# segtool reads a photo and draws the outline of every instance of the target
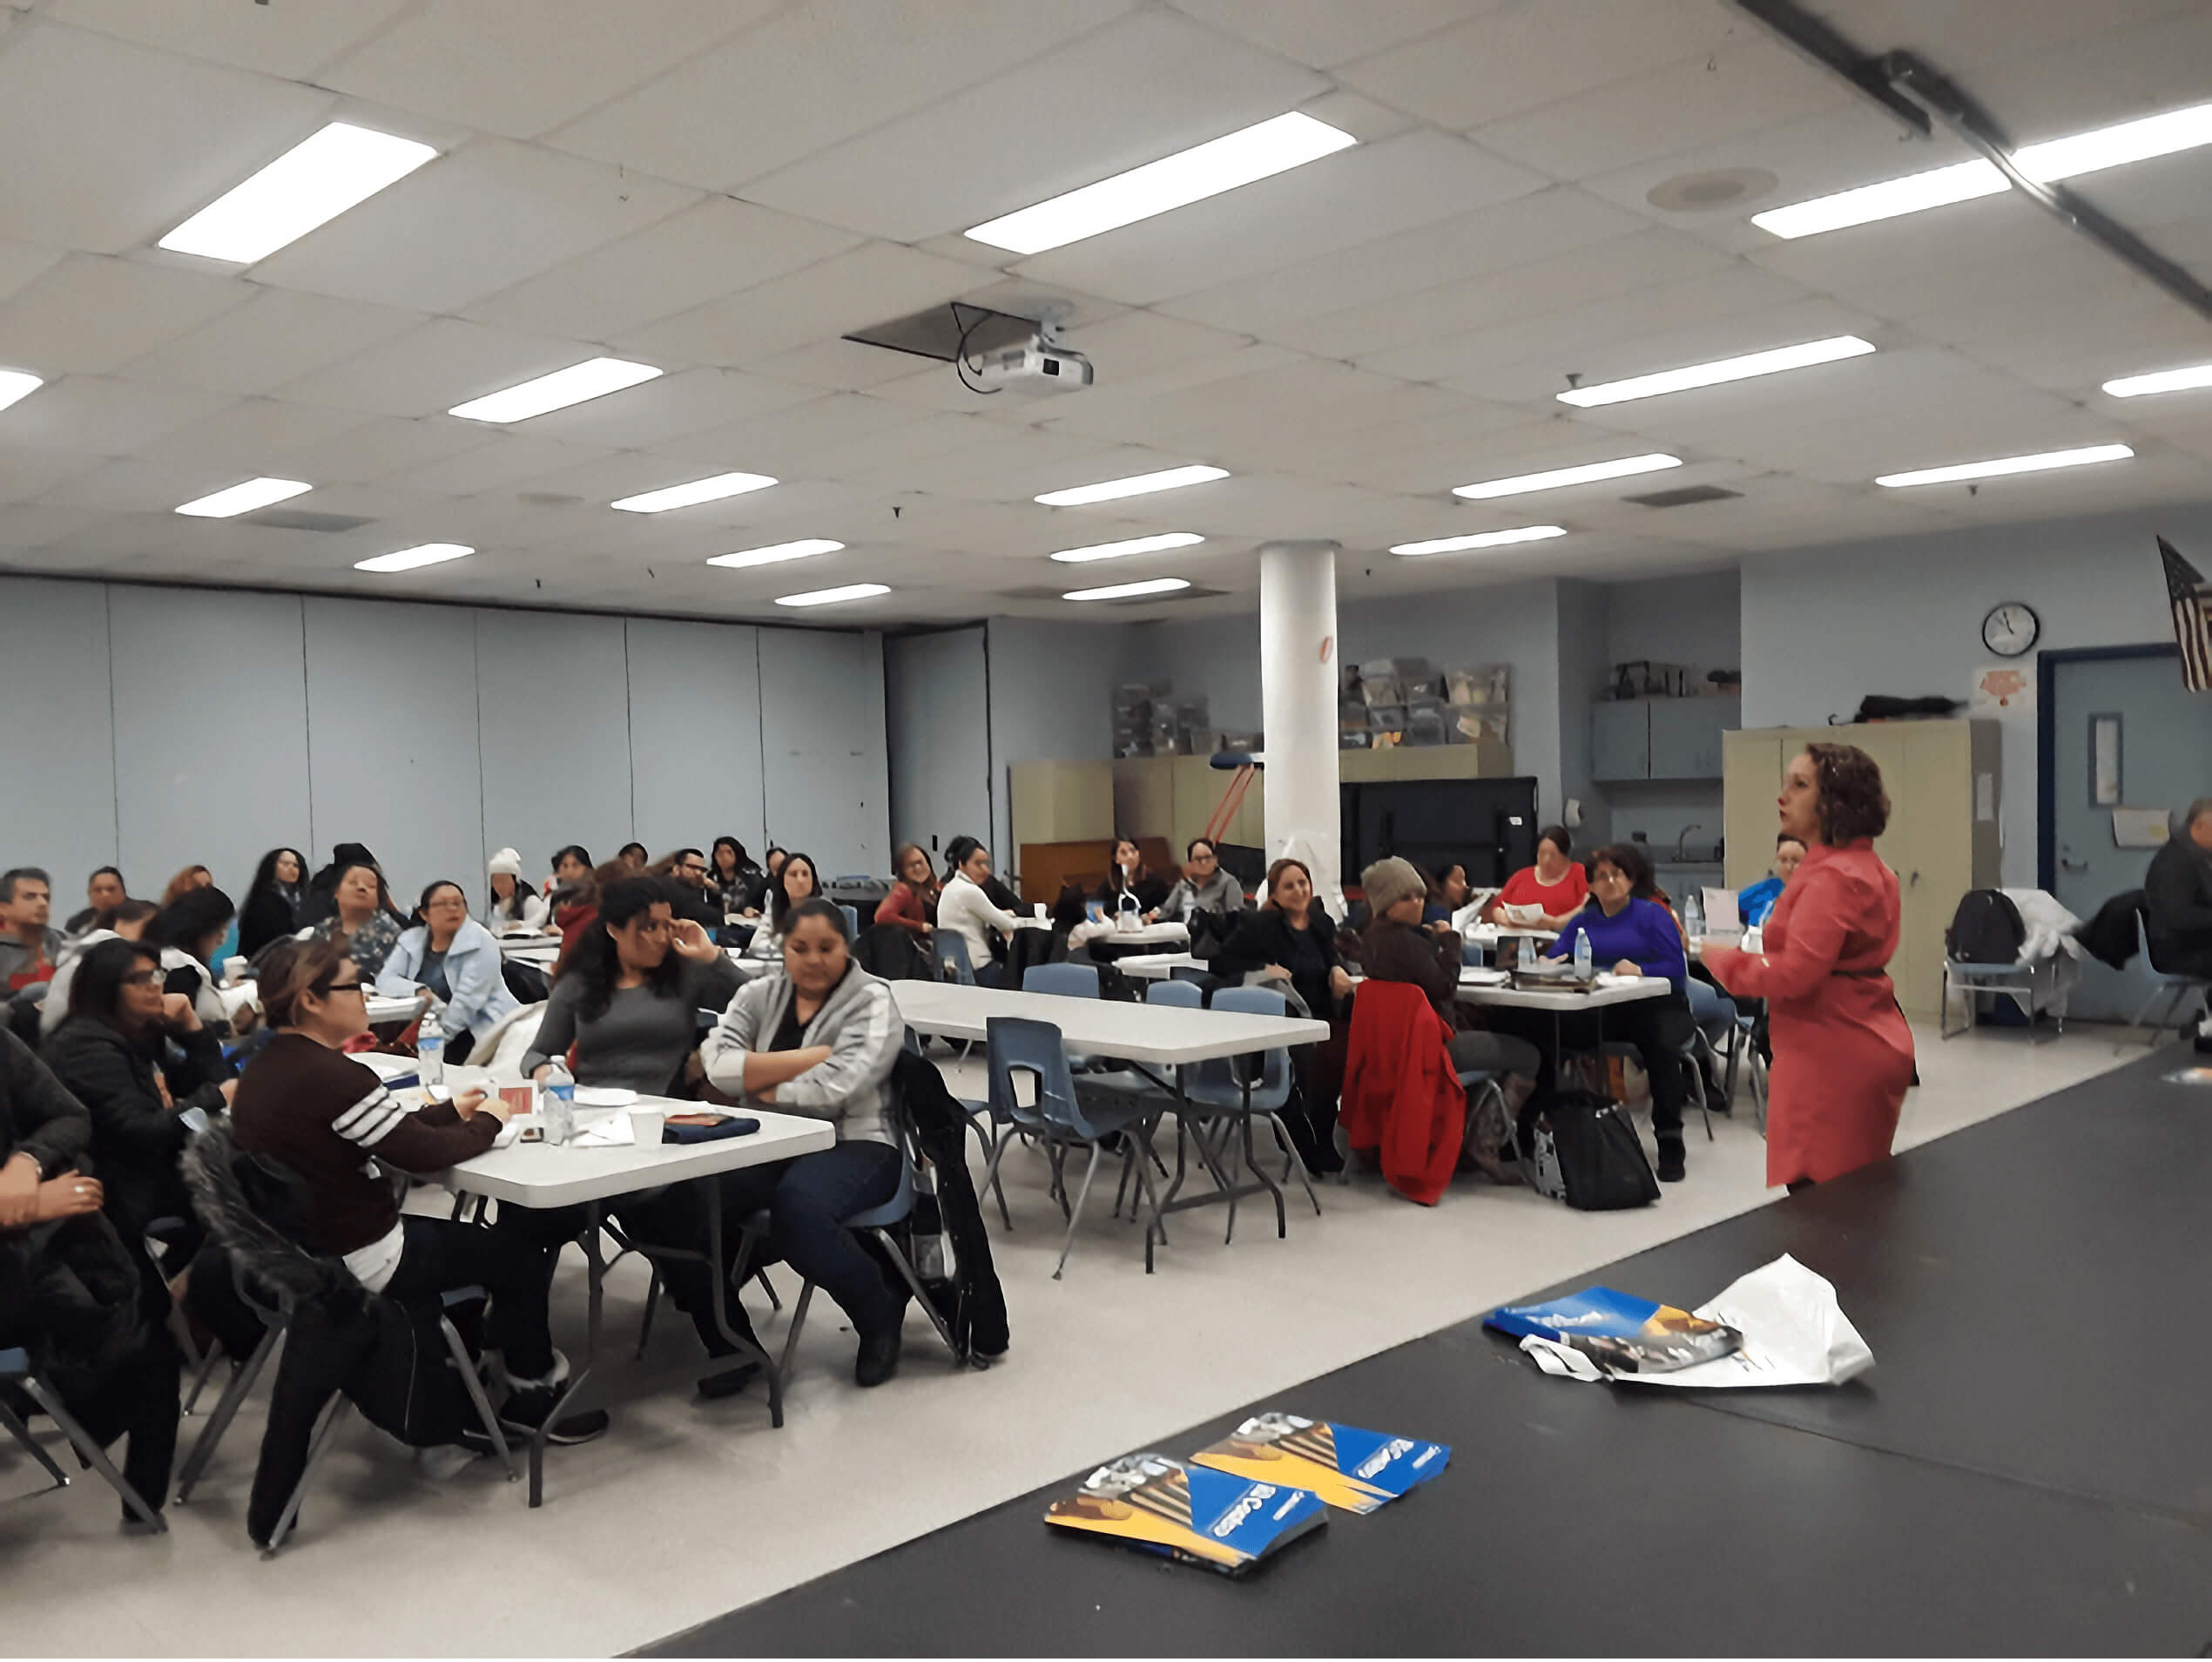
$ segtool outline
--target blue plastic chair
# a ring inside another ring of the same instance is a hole
[[[860,932],[860,922],[857,909],[849,903],[839,902],[839,909],[844,915],[846,924],[848,938],[856,939]]]
[[[1278,1215],[1278,1238],[1286,1236],[1286,1214],[1281,1191],[1258,1164],[1251,1142],[1251,1118],[1266,1120],[1288,1162],[1285,1176],[1296,1172],[1318,1215],[1321,1210],[1308,1172],[1278,1116],[1290,1098],[1292,1076],[1288,1049],[1275,1049],[1260,1053],[1258,1077],[1251,1078],[1251,1057],[1244,1057],[1199,1062],[1186,1069],[1183,1081],[1184,1096],[1192,1105],[1242,1120],[1243,1151],[1247,1166],[1272,1193]],[[1211,1003],[1213,1010],[1283,1017],[1287,1005],[1281,993],[1264,988],[1234,987],[1217,990]],[[1234,1206],[1231,1203],[1229,1229],[1233,1237]]]
[[[932,956],[938,971],[938,978],[967,986],[977,984],[964,937],[948,928],[932,931],[930,941]]]
[[[1150,982],[1147,988],[1144,1001],[1148,1004],[1189,1008],[1202,1008],[1204,1003],[1203,990],[1194,983],[1177,978]]]
[[[2212,978],[2159,970],[2151,960],[2145,912],[2139,910],[2135,915],[2139,951],[2143,965],[2157,983],[2129,1026],[2146,1027],[2146,1019],[2162,1000],[2168,1001],[2164,1020],[2148,1027],[2148,1044],[2155,1047],[2168,1027],[2187,1027],[2188,1003],[2191,993],[2212,997]]]
[[[1022,992],[1096,999],[1100,997],[1099,974],[1095,966],[1064,962],[1032,965],[1024,971],[1022,985]]]
[[[987,1021],[987,1052],[990,1107],[994,1118],[1044,1144],[1055,1164],[1055,1193],[1067,1211],[1069,1227],[1053,1278],[1061,1280],[1107,1138],[1119,1133],[1134,1141],[1143,1157],[1136,1162],[1140,1192],[1151,1211],[1146,1221],[1146,1271],[1152,1273],[1155,1236],[1164,1236],[1158,1200],[1150,1183],[1149,1126],[1157,1111],[1153,1103],[1137,1098],[1121,1102],[1079,1099],[1056,1024],[1027,1018],[994,1017]],[[1091,1156],[1078,1194],[1069,1207],[1060,1177],[1061,1154],[1069,1147],[1089,1147]],[[1035,1102],[1024,1105],[1016,1088],[1016,1075],[1028,1072],[1035,1081]],[[994,1181],[1010,1136],[1001,1134],[986,1180]]]
[[[141,1524],[153,1533],[167,1533],[168,1524],[113,1465],[102,1448],[67,1411],[53,1391],[32,1371],[26,1351],[18,1348],[0,1350],[0,1382],[20,1390],[53,1421],[83,1462],[97,1472],[110,1485]],[[0,1394],[0,1422],[51,1477],[51,1489],[65,1488],[71,1481],[64,1469],[36,1439],[9,1403],[5,1394]]]

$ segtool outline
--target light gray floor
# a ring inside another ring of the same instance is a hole
[[[1285,1241],[1258,1208],[1240,1211],[1236,1243],[1224,1248],[1216,1213],[1184,1216],[1148,1280],[1136,1231],[1109,1218],[1110,1186],[1095,1202],[1063,1282],[1049,1279],[1061,1233],[1039,1156],[1008,1157],[1015,1233],[993,1237],[1011,1309],[1014,1351],[997,1369],[954,1373],[920,1318],[910,1321],[905,1371],[890,1386],[864,1394],[850,1382],[853,1342],[833,1307],[818,1300],[803,1341],[784,1430],[772,1432],[759,1394],[708,1405],[690,1391],[702,1361],[685,1321],[664,1319],[644,1363],[628,1360],[645,1275],[627,1263],[610,1280],[604,1379],[617,1425],[607,1439],[550,1458],[547,1506],[534,1514],[485,1462],[441,1484],[420,1476],[405,1451],[356,1421],[322,1468],[295,1540],[275,1562],[260,1561],[243,1530],[261,1402],[243,1413],[192,1505],[172,1509],[172,1533],[152,1540],[120,1537],[111,1496],[88,1476],[64,1494],[0,1501],[0,1632],[11,1654],[604,1654],[643,1644],[934,1529],[1105,1456],[1770,1199],[1748,1097],[1709,1145],[1692,1117],[1689,1177],[1649,1210],[1588,1215],[1467,1179],[1433,1211],[1397,1199],[1374,1179],[1323,1189],[1324,1217],[1296,1202]],[[1924,1086],[1907,1101],[1899,1146],[1921,1143],[2107,1070],[2119,1063],[2111,1030],[2081,1030],[2031,1051],[2018,1032],[1982,1032],[1946,1044],[1919,1031]],[[556,1321],[580,1325],[581,1273],[570,1260],[556,1290]],[[21,1496],[38,1474],[18,1455],[0,1452],[0,1495]],[[784,1330],[754,1295],[756,1319],[772,1343]],[[1695,1303],[1719,1288],[1692,1286],[1675,1296]]]

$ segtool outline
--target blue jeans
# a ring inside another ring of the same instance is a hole
[[[901,1156],[893,1146],[856,1139],[776,1165],[735,1171],[719,1179],[726,1228],[734,1233],[749,1216],[765,1206],[770,1213],[772,1231],[759,1261],[781,1260],[833,1298],[863,1335],[896,1327],[902,1318],[907,1296],[904,1287],[894,1289],[880,1260],[843,1223],[846,1217],[889,1201],[897,1192]]]

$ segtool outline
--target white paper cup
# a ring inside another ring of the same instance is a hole
[[[628,1111],[635,1144],[640,1147],[656,1147],[661,1145],[666,1111],[658,1108],[633,1108]]]
[[[1038,902],[1034,905],[1034,915],[1037,921],[1042,922],[1048,920],[1049,909],[1047,903]]]

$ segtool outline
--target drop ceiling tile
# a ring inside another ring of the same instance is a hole
[[[533,138],[684,62],[776,11],[780,0],[658,0],[651,5],[609,6],[597,0],[435,0],[347,57],[322,77],[324,85],[402,108],[420,110],[482,130],[519,138]]]
[[[614,341],[624,350],[733,367],[745,367],[766,357],[963,296],[978,280],[975,268],[889,243],[872,242],[816,265],[645,327],[617,334]]]
[[[1320,69],[1333,68],[1504,6],[1509,0],[1365,0],[1349,7],[1336,0],[1268,0],[1262,5],[1248,0],[1170,0],[1179,10],[1297,61]]]
[[[0,503],[18,504],[44,495],[95,471],[105,464],[93,456],[0,449]],[[0,425],[0,436],[7,430]],[[1,522],[10,516],[0,516]]]
[[[50,375],[68,371],[106,373],[253,297],[250,287],[235,278],[89,254],[71,254],[0,307],[0,357]]]
[[[105,517],[94,510],[25,503],[11,503],[8,513],[0,516],[0,555],[7,555],[10,567],[19,570],[67,569],[57,557],[50,557],[45,551],[51,544],[83,530]]]
[[[1978,100],[1999,115],[2017,143],[2027,143],[2070,134],[2206,101],[2212,90],[2205,68],[2212,60],[2212,13],[2198,3],[2132,28],[2104,26],[2098,32],[1979,69],[1970,84]],[[2109,15],[2101,6],[2090,10],[2101,19]]]
[[[335,437],[303,447],[287,455],[285,464],[320,484],[358,484],[423,466],[488,444],[499,436],[498,430],[475,423],[441,416],[413,420],[374,416],[365,424]]]
[[[785,480],[817,476],[816,463],[825,449],[927,418],[919,411],[856,394],[831,394],[768,415],[670,441],[658,447],[661,454],[766,473]],[[744,461],[726,462],[724,457],[744,457]]]
[[[178,388],[163,388],[93,375],[70,375],[38,389],[0,415],[0,431],[10,449],[122,457],[191,422],[206,420],[236,402],[227,395]]]
[[[1559,387],[1568,371],[1582,371],[1600,348],[1610,344],[1642,339],[1689,325],[1802,300],[1804,289],[1764,271],[1739,264],[1684,281],[1673,282],[1448,337],[1359,356],[1362,366],[1408,379],[1440,380],[1480,397],[1488,395],[1479,379],[1484,368],[1523,363],[1541,356],[1554,361]]]
[[[483,300],[469,308],[469,315],[483,321],[589,340],[610,340],[654,321],[738,293],[851,250],[863,240],[851,233],[718,196]]]
[[[44,14],[54,20],[168,51],[301,81],[343,51],[372,35],[405,9],[411,0],[284,0],[281,5],[248,7],[224,0],[49,0]]]
[[[45,248],[30,244],[0,240],[0,302],[16,294],[66,257],[62,250]]]
[[[1474,139],[1500,155],[1554,178],[1575,180],[1666,155],[1693,151],[1849,102],[1858,96],[1841,82],[1766,38],[1754,38],[1715,52],[1664,64],[1501,121],[1487,122],[1472,130]]]
[[[419,313],[301,293],[246,286],[251,299],[164,346],[127,361],[122,372],[131,379],[246,394],[262,393],[395,337],[428,321]]]
[[[43,22],[14,30],[0,59],[0,150],[10,161],[0,173],[0,222],[13,237],[52,247],[118,253],[158,236],[315,129],[334,102],[327,94],[222,67],[183,60],[118,40]]]
[[[463,402],[589,358],[592,349],[567,342],[509,333],[448,318],[439,318],[345,360],[287,383],[275,389],[282,396],[395,416],[419,416],[446,410]]]
[[[792,348],[756,361],[752,374],[799,388],[824,391],[862,391],[906,378],[934,363],[949,378],[953,374],[951,364],[920,355],[840,337]]]
[[[2087,8],[2071,0],[1816,0],[1810,9],[1821,15],[1869,55],[1900,49],[1916,51],[1953,73],[1987,74],[1992,67],[2061,44],[2194,9],[2197,0],[2105,0]]]
[[[1336,251],[1541,189],[1541,179],[1447,135],[1421,129],[1379,144],[1339,152],[1299,169],[1027,260],[1017,270],[1037,281],[1058,281],[1133,304],[1148,304]]]
[[[452,311],[673,214],[698,199],[694,192],[503,139],[483,138],[440,158],[260,264],[253,274],[268,284],[435,312]]]
[[[1729,256],[1680,233],[1653,226],[1630,235],[1590,244],[1502,269],[1486,271],[1430,288],[1277,327],[1271,334],[1300,349],[1333,357],[1367,359],[1397,348],[1410,348],[1398,360],[1394,373],[1415,375],[1420,343],[1447,341],[1457,335],[1718,273],[1731,265]],[[1501,247],[1497,256],[1508,260],[1515,250]]]
[[[814,389],[731,370],[700,368],[675,372],[631,388],[532,419],[526,429],[536,436],[620,449],[654,449],[673,441],[797,405],[816,395]],[[742,460],[732,460],[730,468],[745,469]]]
[[[1046,401],[1040,424],[1051,429],[1090,434],[1142,444],[1151,429],[1151,409],[1159,397],[1214,382],[1234,379],[1306,360],[1285,348],[1256,343],[1231,351],[1209,352],[1187,361],[1178,361],[1125,380],[1116,375],[1078,396]],[[894,383],[887,394],[906,383]]]
[[[1736,42],[1762,37],[1760,25],[1708,0],[1549,0],[1501,9],[1338,69],[1340,80],[1446,128],[1464,129],[1525,111],[1683,58],[1703,55]]]
[[[710,189],[726,190],[1000,72],[1128,11],[1133,0],[803,0],[773,18],[554,132],[550,141],[563,149]]]
[[[1204,323],[1290,341],[1285,325],[1359,307],[1379,307],[1456,280],[1533,262],[1553,254],[1625,235],[1644,227],[1645,220],[1569,187],[1559,186],[1382,238],[1278,270],[1269,271],[1165,302],[1160,310]]]
[[[1282,113],[1326,88],[1322,78],[1166,10],[1144,10],[1123,18],[1029,64],[748,184],[745,198],[903,243],[958,231]]]
[[[440,497],[472,496],[604,460],[608,453],[597,448],[566,443],[524,433],[502,433],[489,444],[471,448],[451,457],[390,474],[381,483],[391,490]]]
[[[309,477],[287,471],[284,458],[362,429],[374,418],[360,412],[262,397],[251,397],[141,447],[138,456],[154,465],[180,464],[196,466],[206,471],[237,470],[246,476]]]

